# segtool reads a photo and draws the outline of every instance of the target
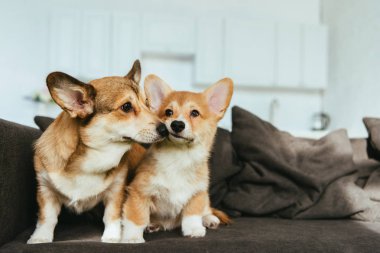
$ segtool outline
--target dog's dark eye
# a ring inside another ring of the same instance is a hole
[[[128,113],[129,112],[133,110],[132,104],[129,102],[126,103],[121,106],[121,108],[123,111]]]
[[[173,111],[170,109],[166,109],[165,111],[165,115],[169,117],[173,115]]]
[[[190,114],[192,118],[193,117],[198,117],[200,114],[198,110],[192,110]]]

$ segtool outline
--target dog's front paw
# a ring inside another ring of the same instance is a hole
[[[27,242],[27,244],[32,244],[47,243],[51,243],[53,240],[53,238],[41,237],[34,237],[32,236]]]
[[[206,234],[206,228],[202,226],[193,226],[191,227],[186,227],[182,228],[183,235],[187,237],[197,238],[200,237],[204,237]]]
[[[202,224],[202,216],[197,215],[193,215],[191,216],[187,216],[183,217],[181,226],[183,235],[189,237],[204,237],[206,233],[206,229]]]
[[[219,218],[214,215],[210,214],[208,215],[207,215],[203,217],[202,216],[202,221],[204,226],[210,229],[215,229],[219,226],[220,222]]]
[[[32,244],[47,243],[51,243],[53,240],[53,235],[54,237],[53,231],[50,230],[45,227],[47,226],[39,226],[41,227],[37,227],[33,234],[32,234],[30,238],[27,242],[27,244]]]
[[[144,243],[145,241],[143,237],[143,233],[146,226],[147,225],[137,225],[133,222],[127,219],[123,221],[123,225],[124,229],[122,238],[121,242],[124,243]]]
[[[109,223],[105,226],[105,229],[101,239],[102,242],[107,243],[116,243],[120,242],[121,236],[121,225],[120,221],[115,221],[117,222]]]
[[[101,242],[106,243],[119,243],[120,241],[120,237],[116,237],[108,236],[103,235],[101,239]]]

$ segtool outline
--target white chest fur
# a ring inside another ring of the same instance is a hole
[[[157,163],[155,176],[151,180],[151,185],[149,188],[149,194],[154,197],[156,210],[158,216],[169,218],[169,217],[174,218],[179,214],[184,206],[196,192],[207,190],[208,186],[208,179],[204,178],[200,179],[197,173],[201,166],[205,167],[207,163],[207,150],[201,147],[193,149],[185,150],[180,149],[167,151],[167,150],[155,153]]]
[[[80,174],[73,177],[68,177],[59,173],[53,172],[48,174],[50,179],[56,189],[68,198],[70,199],[68,204],[77,202],[77,201],[89,199],[101,194],[111,185],[112,181],[111,179],[106,179],[105,174]]]
[[[114,143],[103,146],[103,148],[93,149],[88,149],[82,164],[81,165],[81,170],[88,173],[101,172],[107,171],[117,166],[119,163],[124,153],[130,149],[130,145],[125,143]]]

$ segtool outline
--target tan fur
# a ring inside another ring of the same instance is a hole
[[[50,74],[47,79],[49,90],[53,98],[64,110],[42,135],[36,143],[34,162],[38,183],[37,198],[39,209],[37,228],[28,243],[52,242],[53,233],[62,204],[78,213],[88,210],[101,201],[105,206],[104,222],[106,228],[101,241],[116,242],[120,241],[121,217],[121,210],[125,197],[125,181],[129,165],[135,166],[142,150],[135,142],[146,142],[150,143],[162,139],[157,133],[156,128],[160,121],[145,105],[145,97],[140,93],[138,85],[141,70],[137,60],[127,77],[107,77],[91,81],[89,84],[85,84],[63,73],[57,72]],[[121,108],[125,103],[130,103],[134,108],[126,112]]]
[[[209,200],[208,192],[204,191],[202,191],[197,193],[188,201],[188,203],[184,207],[182,213],[183,216],[195,215],[198,214],[203,214],[205,207],[207,207],[210,205]]]
[[[127,157],[126,158],[128,162],[128,167],[129,169],[128,174],[131,174],[131,177],[133,177],[138,166],[142,160],[146,152],[146,149],[142,146],[138,144],[133,144],[131,150],[126,153]]]
[[[170,133],[168,139],[152,145],[137,169],[135,178],[128,187],[128,196],[123,208],[124,233],[122,241],[129,243],[139,243],[144,242],[142,235],[143,229],[151,224],[155,232],[157,226],[166,229],[172,229],[181,225],[184,236],[197,237],[205,236],[205,227],[216,228],[219,223],[219,217],[225,225],[230,219],[221,211],[211,209],[208,192],[209,178],[208,160],[217,128],[217,123],[223,116],[231,99],[233,86],[231,79],[224,79],[202,93],[197,93],[182,91],[174,91],[165,83],[157,77],[150,75],[145,79],[145,91],[151,108],[166,125]],[[171,123],[177,120],[186,121],[186,126],[182,132],[176,133],[170,130]],[[199,116],[195,117],[190,113],[194,110],[199,111]],[[219,90],[223,93],[222,97],[214,92]],[[172,110],[172,115],[165,114],[168,109]]]
[[[123,212],[127,215],[126,217],[130,220],[131,220],[137,225],[143,225],[148,223],[149,221],[149,217],[150,199],[144,195],[139,193],[139,192],[134,191],[134,188],[129,188],[129,192],[128,203],[130,204],[124,206]]]
[[[215,208],[211,208],[212,214],[219,218],[219,219],[223,225],[224,224],[227,225],[232,223],[232,221],[227,214],[222,211]]]

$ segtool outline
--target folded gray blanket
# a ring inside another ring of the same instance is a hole
[[[267,215],[298,219],[327,218],[342,218],[349,217],[364,220],[374,220],[380,216],[380,163],[373,160],[353,161],[353,151],[349,139],[345,130],[337,130],[318,140],[296,138],[285,132],[280,131],[267,122],[240,108],[233,107],[233,128],[231,136],[232,145],[236,153],[233,167],[226,168],[225,173],[229,174],[224,193],[219,202],[226,208],[250,215],[260,216]]]

